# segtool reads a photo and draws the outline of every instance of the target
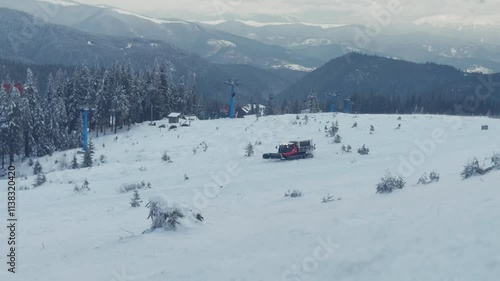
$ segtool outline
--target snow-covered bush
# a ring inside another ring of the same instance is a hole
[[[356,128],[358,125],[356,121],[352,126],[352,128]]]
[[[392,175],[391,173],[387,172],[386,174],[377,185],[377,193],[384,194],[390,193],[397,189],[402,189],[405,185],[406,183],[401,175]]]
[[[327,203],[332,202],[336,200],[334,197],[329,194],[328,195],[322,198],[322,203]],[[339,200],[338,198],[337,200]]]
[[[369,149],[364,146],[366,145],[363,145],[361,149],[360,147],[358,150],[358,153],[362,155],[368,155],[369,153]]]
[[[119,193],[126,193],[132,191],[134,191],[140,189],[144,189],[148,188],[149,189],[153,187],[151,185],[148,181],[147,185],[144,181],[139,182],[141,183],[136,183],[122,184],[122,185],[118,190]]]
[[[42,173],[43,169],[41,165],[38,160],[36,161],[35,162],[33,166],[33,171],[34,175],[39,175],[37,174]]]
[[[493,169],[498,170],[500,170],[500,153],[496,153],[492,156],[491,160],[493,168]]]
[[[343,138],[339,135],[336,135],[334,139],[334,143],[338,143],[337,144],[341,143],[342,139]]]
[[[79,166],[78,161],[76,155],[77,154],[75,154],[72,159],[71,168],[72,169],[77,169]]]
[[[285,197],[289,197],[294,198],[301,197],[303,195],[301,191],[297,190],[293,190],[293,191],[288,190],[287,194],[286,192],[284,196]]]
[[[46,182],[46,177],[44,173],[43,172],[39,172],[36,177],[34,182],[33,185],[34,188],[38,187],[42,185]]]
[[[172,163],[170,156],[166,153],[168,152],[164,152],[161,158],[161,160],[167,163]]]
[[[81,194],[85,194],[90,191],[89,183],[86,178],[83,183],[82,186],[79,186],[75,184],[74,188],[74,192],[77,193]]]
[[[436,171],[432,171],[429,175],[428,177],[426,172],[420,178],[417,184],[425,184],[423,185],[429,184],[434,182],[438,182],[440,180],[440,176],[438,172]]]
[[[34,165],[34,161],[30,158],[28,161],[28,166],[31,167]]]
[[[252,143],[248,143],[246,147],[245,148],[245,156],[248,157],[254,156],[254,145],[253,147]]]
[[[200,212],[192,210],[193,209],[183,205],[170,203],[164,196],[156,196],[151,198],[146,206],[149,210],[149,215],[147,219],[151,218],[152,222],[150,229],[147,230],[143,233],[147,233],[161,228],[167,230],[176,230],[178,226],[184,226],[188,227],[194,223],[202,222],[204,219]]]
[[[21,191],[30,190],[30,187],[22,185],[22,186],[19,187],[20,192]]]
[[[65,154],[59,158],[58,162],[59,170],[64,171],[62,170],[67,170],[69,166],[68,159],[67,161],[66,154]]]
[[[105,164],[107,161],[107,157],[104,155],[100,155],[99,161],[101,162],[99,163]]]
[[[424,173],[419,179],[417,183],[418,184],[424,184],[424,185],[429,183],[429,179],[428,178],[427,173]]]
[[[464,165],[464,169],[461,173],[462,178],[465,179],[472,177],[472,176],[483,175],[487,172],[479,165],[479,162],[477,158],[475,156],[471,161],[470,159],[466,165]]]
[[[344,144],[341,149],[342,151],[342,153],[352,153],[352,147],[349,145],[347,145],[347,148]]]
[[[189,178],[187,174],[185,172],[184,177],[185,182],[186,181],[190,179]]]
[[[130,201],[131,207],[139,207],[142,202],[140,199],[140,196],[137,190],[134,190],[134,193],[131,199],[131,203]]]
[[[373,125],[370,125],[370,134],[373,134],[375,130]]]
[[[328,128],[326,137],[335,137],[335,136],[338,132],[339,130],[338,123],[333,123],[332,121],[332,124],[330,128]]]
[[[87,149],[86,149],[84,154],[83,159],[82,167],[87,168],[89,168],[93,166],[93,160],[92,158],[95,152],[95,148],[93,142],[91,141],[89,141]]]
[[[436,171],[432,171],[429,176],[430,181],[433,182],[438,182],[440,179],[440,174]]]

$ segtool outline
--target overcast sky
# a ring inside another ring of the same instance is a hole
[[[372,13],[388,10],[388,2],[398,2],[402,10],[399,14],[392,14],[392,21],[406,22],[424,18],[474,22],[486,21],[499,23],[500,19],[500,0],[375,0],[247,0],[119,0],[75,0],[82,3],[95,4],[104,4],[142,13],[146,12],[155,16],[178,17],[194,17],[195,14],[215,17],[219,17],[223,14],[239,14],[245,16],[253,14],[269,14],[273,15],[280,14],[298,17],[311,22],[338,23],[364,23],[374,18]]]

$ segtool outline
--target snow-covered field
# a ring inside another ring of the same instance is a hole
[[[93,139],[96,146],[95,158],[106,155],[107,163],[88,169],[58,171],[63,152],[39,159],[47,175],[48,183],[35,189],[18,192],[17,271],[16,275],[6,272],[7,230],[3,225],[0,232],[0,280],[47,281],[199,281],[205,280],[266,281],[292,280],[379,281],[498,281],[500,276],[500,171],[463,181],[459,175],[469,158],[477,156],[480,161],[500,151],[500,120],[484,118],[458,118],[424,115],[402,115],[399,121],[395,115],[339,115],[325,114],[310,115],[308,124],[292,115],[228,120],[196,121],[192,126],[169,132],[143,124],[133,126],[131,130]],[[199,208],[205,219],[203,223],[180,227],[176,232],[164,231],[142,234],[151,224],[145,204],[149,197],[164,194],[169,200]],[[275,145],[298,138],[313,138],[316,144],[315,158],[296,161],[272,161],[262,159],[261,153],[275,152]],[[407,184],[405,188],[388,195],[375,194],[375,185],[387,171],[404,173]],[[131,193],[117,192],[122,183],[150,182],[153,188],[139,191],[144,204],[138,208],[130,208]],[[325,136],[324,128],[338,119],[343,144],[352,146],[354,154],[341,154],[341,144],[330,143],[333,139]],[[428,185],[415,185],[421,175],[435,169],[441,173],[441,182]],[[17,163],[18,173],[29,175],[27,180],[18,179],[18,186],[32,186],[32,169],[25,163]],[[0,180],[1,205],[0,222],[6,223],[6,180]],[[92,191],[86,195],[73,193],[73,183],[81,184],[87,178]],[[244,145],[260,141],[254,157],[244,157]],[[298,198],[284,198],[285,191],[300,189],[304,195]],[[365,143],[371,154],[362,156],[355,151]],[[160,158],[166,150],[174,163],[163,163]],[[320,203],[328,194],[341,199],[330,203]],[[64,152],[69,162],[76,150]],[[489,125],[490,130],[481,132],[481,125]],[[203,141],[209,146],[205,152],[200,145]],[[374,126],[375,134],[369,134],[370,125]]]

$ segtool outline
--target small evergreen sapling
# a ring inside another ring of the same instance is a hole
[[[333,122],[331,126],[328,130],[327,133],[327,137],[335,137],[335,136],[338,132],[339,130],[338,123],[334,124]]]
[[[160,197],[151,198],[146,206],[149,210],[149,215],[147,219],[151,218],[152,224],[149,230],[145,231],[145,233],[153,231],[156,229],[162,228],[166,230],[176,230],[179,225],[183,222],[187,222],[184,218],[188,219],[190,218],[197,222],[202,222],[204,219],[202,215],[198,212],[194,212],[192,209],[185,207],[179,206],[176,204],[170,204],[164,197],[160,196]]]
[[[161,158],[163,162],[170,163],[172,163],[170,156],[166,153],[168,152],[164,152]]]
[[[343,138],[339,135],[336,135],[334,139],[334,143],[338,143],[337,144],[341,143],[342,139]]]
[[[328,195],[322,198],[322,203],[327,203],[335,201],[335,198],[329,194]]]
[[[498,170],[500,170],[500,153],[496,153],[492,156],[491,160],[493,169]]]
[[[81,194],[85,194],[90,191],[89,183],[86,178],[83,183],[82,186],[79,186],[75,184],[74,188],[74,192]]]
[[[248,157],[254,156],[254,145],[253,147],[252,143],[248,143],[246,147],[245,148],[245,156]]]
[[[473,176],[479,175],[483,175],[486,173],[484,169],[481,167],[480,167],[478,159],[474,157],[474,158],[467,163],[464,167],[464,169],[461,173],[462,178],[465,179],[469,178]]]
[[[37,161],[34,163],[33,170],[34,175],[39,175],[37,174],[42,173],[43,169],[40,163],[38,162],[40,161]]]
[[[364,146],[366,145],[363,145],[362,148],[358,149],[358,153],[362,155],[368,155],[369,153],[369,149]]]
[[[429,178],[431,181],[432,182],[438,182],[440,179],[440,174],[436,171],[432,171],[429,176]]]
[[[417,184],[422,184],[424,185],[429,184],[434,182],[438,182],[440,180],[440,176],[438,172],[436,171],[432,171],[429,175],[428,177],[426,172],[420,178]]]
[[[347,145],[347,148],[344,144],[341,149],[342,149],[342,153],[352,153],[352,147],[349,145]]]
[[[370,134],[373,134],[375,130],[373,125],[370,125]]]
[[[285,193],[284,197],[289,197],[294,198],[301,197],[303,195],[301,191],[299,190],[295,190],[291,191],[289,189],[287,193]]]
[[[77,154],[75,154],[72,159],[71,168],[72,169],[77,169],[79,166],[78,161],[76,155]]]
[[[35,188],[38,187],[42,185],[46,182],[46,177],[44,173],[43,172],[39,172],[41,173],[38,173],[33,184],[34,189]]]
[[[90,140],[88,144],[88,146],[84,154],[83,159],[82,167],[87,168],[89,168],[93,166],[93,160],[92,158],[95,152],[95,148],[93,142]]]
[[[387,194],[392,192],[395,190],[404,188],[404,187],[406,183],[401,175],[392,175],[391,173],[387,172],[386,174],[377,185],[377,193],[383,194]]]
[[[352,126],[352,128],[356,128],[358,125],[356,121]]]
[[[139,207],[142,202],[140,199],[140,196],[137,190],[134,190],[134,193],[130,203],[131,205],[131,207]]]

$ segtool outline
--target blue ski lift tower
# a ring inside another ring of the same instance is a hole
[[[231,78],[233,79],[228,79],[225,83],[225,85],[231,86],[231,90],[230,109],[229,116],[232,120],[235,116],[235,103],[236,87],[240,85],[239,80],[237,79]]]
[[[330,112],[335,112],[335,103],[337,99],[339,96],[338,94],[334,92],[335,93],[328,93],[327,95],[331,97],[332,97],[332,103],[330,108]]]
[[[351,111],[351,106],[354,105],[356,105],[352,102],[351,97],[345,97],[347,98],[343,98],[343,99],[345,106],[345,113],[350,113]]]

